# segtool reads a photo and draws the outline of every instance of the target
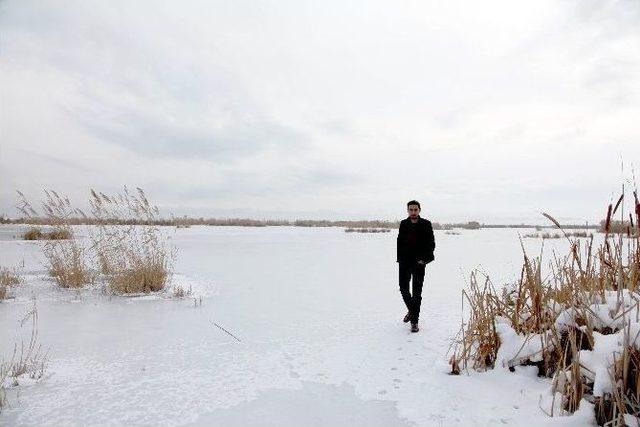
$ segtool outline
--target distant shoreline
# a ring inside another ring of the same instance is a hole
[[[321,227],[374,228],[389,229],[398,228],[400,221],[368,220],[281,220],[258,220],[246,218],[196,218],[182,217],[180,218],[158,219],[153,221],[121,220],[106,221],[107,224],[120,225],[142,225],[175,226],[179,228],[186,228],[197,225],[218,226],[265,227],[274,226]],[[469,229],[467,230],[506,228],[522,229],[527,228],[555,228],[553,224],[542,225],[538,224],[486,224],[475,221],[470,221],[465,223],[444,223],[432,222],[434,230]],[[0,218],[0,224],[9,224],[38,226],[55,225],[47,218]],[[100,222],[91,218],[68,218],[68,223],[72,225],[95,225]],[[562,227],[566,229],[600,229],[599,224],[563,224]]]

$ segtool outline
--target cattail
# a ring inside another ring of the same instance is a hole
[[[622,194],[619,198],[613,210],[613,214],[615,214],[618,208],[623,200],[624,196],[624,194]]]
[[[605,225],[605,232],[608,233],[609,233],[610,229],[612,213],[612,205],[610,204],[609,203],[608,210]]]
[[[640,202],[638,199],[637,193],[635,190],[634,193],[635,205],[636,223],[639,228],[640,228]]]

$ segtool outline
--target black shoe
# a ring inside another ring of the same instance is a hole
[[[414,333],[418,332],[419,330],[418,324],[416,323],[412,323],[411,326],[411,332]]]
[[[407,313],[403,319],[404,324],[405,323],[408,323],[410,320],[410,314],[408,311]]]

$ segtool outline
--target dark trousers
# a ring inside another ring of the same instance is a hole
[[[417,323],[419,318],[420,309],[422,297],[421,296],[425,271],[425,265],[421,265],[416,262],[401,262],[399,265],[399,288],[405,304],[410,314],[411,323]],[[409,284],[412,277],[412,293],[409,292]]]

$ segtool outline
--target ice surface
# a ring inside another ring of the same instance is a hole
[[[462,231],[460,236],[437,231],[436,261],[427,267],[419,334],[411,334],[402,319],[406,311],[398,290],[394,233],[345,233],[342,228],[261,227],[193,227],[186,229],[166,229],[179,252],[174,283],[193,288],[194,297],[203,296],[203,305],[195,307],[192,298],[177,300],[165,295],[132,298],[108,297],[97,288],[78,291],[61,290],[46,277],[40,250],[36,243],[0,238],[0,266],[23,265],[27,283],[18,290],[15,299],[0,303],[0,354],[8,356],[16,339],[26,333],[17,323],[36,296],[40,320],[39,339],[50,351],[49,377],[37,384],[21,388],[19,400],[10,394],[11,408],[0,415],[0,423],[20,425],[102,424],[205,425],[248,425],[262,415],[263,425],[342,425],[375,425],[372,420],[384,420],[386,425],[585,425],[585,416],[549,420],[537,406],[541,396],[548,391],[550,381],[536,378],[533,368],[516,368],[515,374],[502,369],[480,374],[448,376],[447,349],[460,324],[461,291],[472,268],[481,267],[497,285],[519,278],[522,256],[517,229]],[[546,253],[556,247],[562,254],[567,242],[546,241]],[[524,240],[532,255],[539,253],[539,240]],[[239,342],[215,326],[214,322],[240,338]],[[1,235],[12,236],[16,229],[4,226]]]

